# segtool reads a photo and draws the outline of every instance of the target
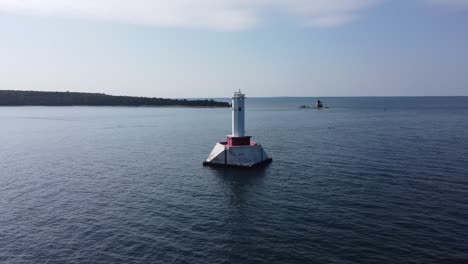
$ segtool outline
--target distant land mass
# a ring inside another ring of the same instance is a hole
[[[101,93],[60,92],[38,91],[0,90],[0,106],[177,106],[200,107],[230,107],[230,104],[226,102],[215,101],[211,99],[199,100],[176,99],[156,98],[125,96],[118,96],[108,95]]]

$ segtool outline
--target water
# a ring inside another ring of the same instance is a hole
[[[118,107],[0,107],[0,262],[11,263],[429,263],[456,263],[468,261],[468,97],[429,98],[320,98],[331,108],[325,110],[297,109],[297,105],[314,103],[312,98],[248,98],[247,131],[275,159],[267,168],[255,170],[214,169],[200,166],[214,145],[230,132],[230,109]]]

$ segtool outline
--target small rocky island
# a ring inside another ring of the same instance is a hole
[[[226,102],[215,101],[211,99],[199,100],[173,99],[124,96],[116,96],[99,93],[62,92],[32,91],[0,90],[0,106],[176,106],[199,107],[230,107],[230,103]]]

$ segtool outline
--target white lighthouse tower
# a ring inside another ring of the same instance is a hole
[[[243,137],[245,134],[245,100],[245,95],[241,93],[240,89],[239,91],[234,93],[232,99],[232,136],[235,137]]]
[[[260,144],[258,144],[250,140],[252,136],[245,136],[245,95],[239,90],[233,94],[232,101],[232,134],[227,136],[227,142],[218,142],[215,146],[205,162],[202,165],[209,166],[243,167],[252,167],[257,166],[271,162],[272,158],[267,155]]]

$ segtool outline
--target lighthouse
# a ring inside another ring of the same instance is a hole
[[[205,162],[202,162],[204,166],[238,167],[254,167],[266,164],[272,161],[272,158],[266,153],[261,145],[251,141],[251,136],[245,136],[245,95],[240,90],[235,92],[232,97],[232,134],[227,136],[227,141],[217,143]]]
[[[232,136],[235,137],[244,137],[245,131],[245,126],[244,128],[245,122],[245,95],[241,93],[240,89],[239,91],[234,93],[232,99]]]

